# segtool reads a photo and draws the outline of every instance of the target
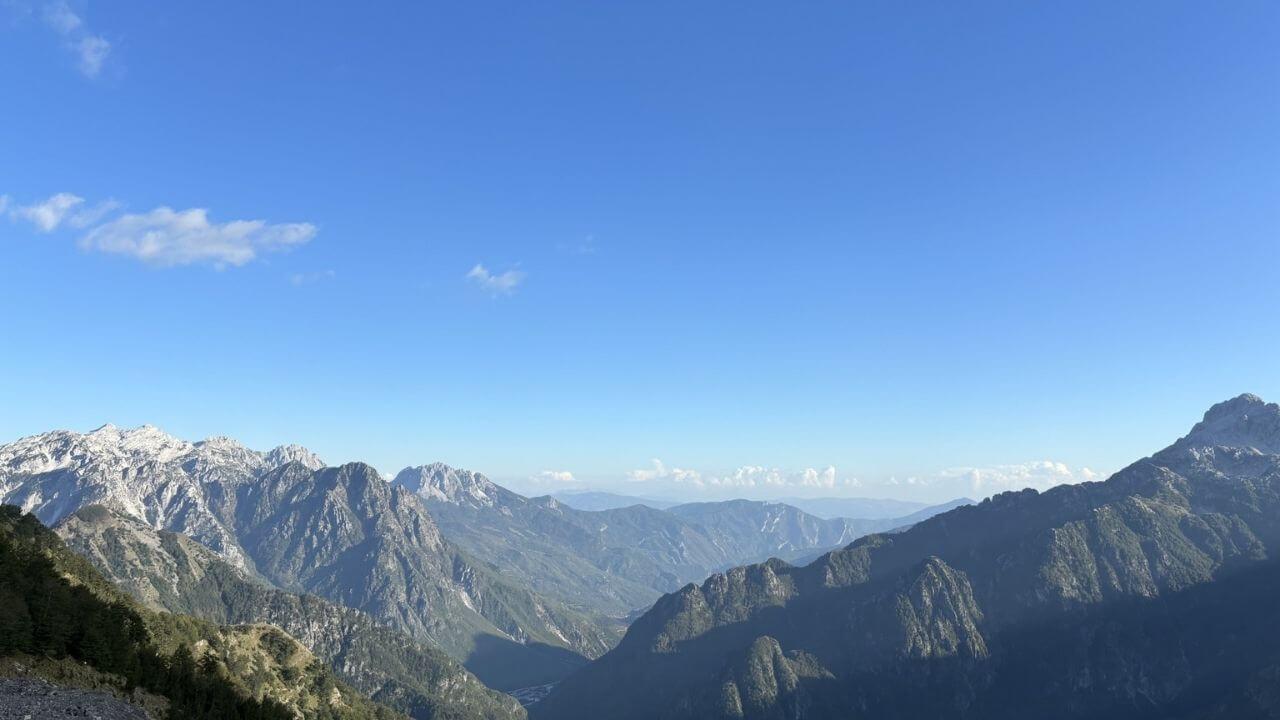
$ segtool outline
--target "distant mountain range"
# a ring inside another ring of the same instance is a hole
[[[564,504],[577,510],[596,511],[623,508],[635,505],[642,505],[661,510],[681,503],[678,501],[626,495],[603,491],[586,490],[555,492],[552,497]]]
[[[901,532],[867,536],[802,568],[777,560],[731,569],[665,596],[632,624],[619,646],[569,677],[531,710],[535,718],[881,718],[1021,718],[1025,717],[1228,718],[1280,716],[1280,603],[1280,567],[1272,559],[1280,548],[1280,407],[1247,394],[1212,407],[1185,438],[1101,482],[1007,493],[935,516]]]
[[[900,518],[925,510],[931,506],[927,503],[892,499],[845,497],[823,497],[817,498],[790,497],[778,499],[776,502],[790,505],[810,514],[825,519],[840,517],[868,519],[883,519]]]
[[[900,518],[928,509],[930,505],[925,503],[891,499],[844,497],[787,497],[773,500],[772,503],[788,505],[821,519],[850,518],[869,520]],[[570,507],[580,510],[594,511],[624,508],[639,504],[661,510],[688,503],[684,501],[637,496],[594,490],[574,490],[553,493],[552,497]]]
[[[474,556],[487,558],[506,575],[541,594],[552,597],[568,605],[622,619],[648,607],[660,595],[734,565],[776,557],[789,558],[846,544],[867,533],[900,528],[968,499],[891,520],[820,519],[784,504],[744,500],[676,505],[663,510],[640,504],[596,511],[578,510],[551,496],[527,498],[494,483],[483,475],[437,463],[401,470],[392,483],[420,495],[444,535]]]

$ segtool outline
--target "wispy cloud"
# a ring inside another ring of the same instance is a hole
[[[493,274],[481,264],[477,264],[466,274],[465,279],[473,282],[483,289],[495,295],[509,295],[518,287],[525,277],[525,273],[521,271],[512,269],[499,274]]]
[[[296,287],[313,284],[334,279],[336,276],[336,271],[332,269],[306,273],[294,273],[289,278],[290,284]]]
[[[557,249],[561,252],[579,255],[594,255],[598,252],[595,236],[589,234],[577,241],[573,242],[562,242],[557,244]]]
[[[30,222],[39,231],[43,233],[51,233],[66,219],[71,215],[72,210],[83,203],[83,198],[66,192],[56,194],[41,202],[23,206],[15,206],[9,213],[11,218],[24,220]]]
[[[84,74],[89,77],[95,77],[99,75],[111,50],[111,43],[101,36],[87,36],[82,38],[76,43],[75,48],[79,57],[79,67]]]
[[[64,35],[70,34],[81,28],[83,24],[81,19],[69,6],[65,1],[48,2],[44,8],[43,15],[45,22],[57,32]]]
[[[106,217],[121,207],[119,202],[110,199],[88,207],[79,195],[63,192],[31,205],[16,205],[8,195],[0,195],[0,211],[12,220],[30,223],[38,233],[51,233],[64,226],[86,230],[78,242],[83,249],[132,257],[155,267],[206,264],[219,268],[244,265],[266,252],[284,250],[309,242],[318,229],[312,223],[269,223],[264,220],[234,220],[221,223],[211,222],[206,209],[199,208],[177,211],[163,206],[144,213],[123,214],[103,222]],[[300,275],[295,283],[332,277],[333,271]]]
[[[199,208],[177,211],[167,207],[160,207],[143,214],[127,214],[92,229],[81,238],[80,245],[85,249],[129,256],[154,266],[163,267],[196,264],[210,264],[216,267],[241,266],[257,258],[261,253],[286,249],[306,243],[316,235],[317,228],[309,223],[292,223],[272,224],[262,220],[235,220],[222,223],[210,222],[207,209]]]
[[[122,207],[121,203],[113,199],[109,199],[98,203],[93,206],[79,209],[67,217],[66,221],[69,226],[80,229],[88,227],[97,223],[107,215]]]
[[[112,50],[112,45],[105,37],[90,30],[82,17],[64,0],[49,0],[43,4],[41,16],[45,24],[62,38],[65,45],[77,57],[79,70],[90,79],[99,75]]]

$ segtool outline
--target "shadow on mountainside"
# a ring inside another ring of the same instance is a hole
[[[609,697],[620,718],[662,717],[735,718],[754,720],[801,716],[819,720],[857,715],[887,719],[928,717],[973,718],[1190,718],[1280,717],[1280,584],[1280,561],[1270,560],[1225,570],[1212,580],[1150,598],[1122,597],[1061,612],[1027,617],[986,637],[987,656],[911,657],[892,651],[871,634],[842,632],[829,612],[810,625],[780,607],[763,609],[747,621],[723,625],[679,645],[679,652],[652,653],[639,668],[643,676],[627,682],[600,682],[594,691]],[[888,584],[873,580],[870,587],[828,589],[807,611],[835,607],[854,608]],[[776,671],[744,649],[760,636],[778,639],[790,670]],[[566,708],[554,701],[529,708],[534,718],[583,717]],[[727,681],[743,682],[743,669],[752,677],[727,708],[723,690]],[[647,692],[656,686],[664,689],[657,697]]]
[[[463,665],[489,687],[505,691],[558,682],[586,664],[589,659],[571,650],[542,643],[531,643],[523,644],[491,634],[479,634],[474,637],[474,647]]]

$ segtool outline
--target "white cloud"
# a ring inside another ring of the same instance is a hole
[[[933,477],[925,478],[921,484],[938,485],[953,485],[967,488],[969,492],[985,497],[999,492],[1029,488],[1044,490],[1058,485],[1100,480],[1104,479],[1102,475],[1087,467],[1073,469],[1060,461],[1042,460],[1016,464],[1009,464],[983,468],[977,467],[961,467],[945,469]]]
[[[572,485],[578,482],[572,472],[565,470],[545,470],[529,478],[534,484],[541,485]]]
[[[655,458],[651,460],[652,468],[648,469],[639,469],[628,472],[627,475],[628,479],[634,482],[643,482],[668,477],[667,471],[664,465],[660,459]]]
[[[497,275],[493,274],[481,264],[477,264],[466,274],[465,278],[472,281],[485,290],[495,295],[512,293],[525,277],[525,273],[517,270],[509,270]]]
[[[239,220],[222,223],[209,222],[207,210],[198,207],[178,212],[161,206],[145,213],[121,215],[106,222],[101,220],[122,206],[117,200],[106,200],[86,208],[84,198],[63,191],[32,205],[15,205],[8,195],[0,195],[0,213],[7,214],[11,220],[30,222],[38,232],[50,233],[64,225],[78,229],[89,228],[80,239],[80,246],[85,249],[130,256],[159,267],[205,263],[219,267],[244,265],[264,252],[286,249],[306,243],[314,237],[318,229],[311,223],[270,224],[263,220]],[[319,272],[293,275],[289,281],[296,285],[332,278],[336,274],[332,269]]]
[[[658,459],[652,459],[650,467],[630,471],[626,476],[633,482],[663,483],[766,495],[785,490],[795,490],[807,493],[823,493],[858,488],[877,496],[886,494],[903,498],[912,497],[939,500],[968,496],[980,499],[1000,492],[1032,488],[1043,491],[1058,485],[1103,480],[1106,475],[1087,467],[1072,467],[1059,461],[1045,460],[985,467],[951,467],[936,472],[904,476],[895,476],[869,481],[850,476],[842,477],[834,466],[814,467],[792,470],[760,465],[743,465],[723,474],[673,467]]]
[[[56,194],[42,202],[26,206],[16,206],[10,213],[11,218],[23,219],[32,223],[41,232],[48,233],[54,230],[70,215],[72,210],[84,202],[83,198],[66,192]]]
[[[77,56],[81,72],[91,78],[99,75],[112,49],[111,43],[103,36],[91,32],[81,16],[72,9],[65,0],[52,0],[44,4],[42,16],[46,25],[63,38],[68,48]]]
[[[314,237],[318,229],[310,223],[269,224],[262,220],[237,220],[219,224],[210,222],[206,210],[199,207],[178,212],[166,207],[160,207],[146,213],[125,215],[93,228],[80,239],[80,246],[86,249],[129,256],[154,266],[161,267],[207,263],[219,268],[245,265],[263,252],[282,250],[306,243]]]

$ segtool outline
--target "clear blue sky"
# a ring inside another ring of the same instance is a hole
[[[673,467],[723,479],[744,465],[776,470],[789,493],[807,468],[836,467],[836,493],[895,494],[887,479],[1049,460],[1108,472],[1173,441],[1213,402],[1246,391],[1280,400],[1280,6],[1273,2],[408,3],[375,11],[345,3],[125,3],[10,0],[0,4],[0,311],[0,440],[50,429],[150,423],[187,438],[229,433],[256,447],[299,441],[333,462],[362,458],[385,470],[440,458],[520,485],[545,471],[570,471],[579,483],[694,492]]]

